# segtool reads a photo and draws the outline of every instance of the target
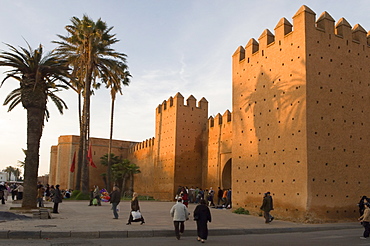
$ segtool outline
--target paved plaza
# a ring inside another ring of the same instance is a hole
[[[126,237],[161,237],[174,236],[173,224],[169,211],[175,202],[140,201],[140,206],[146,224],[134,223],[130,225],[126,225],[128,219],[130,208],[130,201],[122,201],[120,204],[119,220],[113,219],[111,204],[102,202],[102,206],[88,206],[88,201],[78,201],[64,200],[59,207],[59,214],[51,214],[51,219],[26,219],[4,220],[0,221],[0,238],[4,239],[9,238],[66,238],[70,237],[79,238],[103,238]],[[215,235],[233,235],[275,233],[303,232],[327,230],[353,229],[362,228],[358,222],[348,223],[324,224],[305,224],[282,221],[276,218],[271,224],[265,224],[263,217],[231,213],[231,210],[211,208],[212,222],[208,224],[210,236]],[[196,236],[196,224],[193,219],[192,214],[196,205],[189,203],[189,211],[191,215],[189,221],[185,222],[185,232],[183,236]],[[9,201],[4,205],[0,204],[0,211],[21,214],[21,212],[10,208],[19,207],[22,205]],[[52,207],[53,204],[46,202],[45,207]],[[32,213],[22,213],[24,215],[32,217]]]

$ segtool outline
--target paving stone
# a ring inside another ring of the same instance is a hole
[[[8,236],[8,238],[13,239],[26,239],[30,238],[35,239],[40,239],[41,237],[41,231],[9,231]]]
[[[71,231],[71,237],[78,238],[99,238],[99,233],[100,235],[99,231]]]
[[[127,238],[128,236],[128,231],[100,231],[99,233],[99,237],[102,238]]]
[[[151,230],[147,230],[149,231],[128,231],[128,237],[153,237],[153,231]]]
[[[0,239],[8,239],[8,235],[9,231],[5,230],[6,231],[0,231]]]
[[[55,232],[45,231],[41,231],[41,238],[45,239],[50,238],[70,238],[71,236],[71,232]]]

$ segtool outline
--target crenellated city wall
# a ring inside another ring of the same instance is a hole
[[[352,27],[346,19],[342,18],[336,22],[326,11],[316,19],[316,13],[306,6],[302,6],[292,18],[292,23],[285,18],[280,19],[272,32],[266,28],[257,39],[251,38],[245,46],[238,47],[232,57],[232,112],[226,110],[223,115],[208,116],[208,101],[203,97],[199,102],[191,95],[186,99],[179,93],[157,105],[155,120],[155,136],[139,143],[125,142],[118,152],[140,167],[141,173],[135,176],[134,190],[143,195],[149,195],[161,200],[173,200],[178,186],[199,187],[205,189],[232,188],[232,204],[234,208],[242,207],[254,214],[259,214],[264,193],[270,191],[274,199],[274,216],[281,219],[310,222],[352,220],[358,217],[357,201],[370,189],[370,179],[366,176],[370,172],[368,144],[370,140],[370,71],[368,67],[370,52],[370,37],[365,29],[358,23]],[[76,136],[61,136],[57,146],[51,146],[50,180],[69,186],[74,182],[69,170],[73,152],[78,147]],[[93,139],[94,161],[106,152],[105,140]],[[99,179],[99,170],[90,168],[93,181]]]
[[[74,189],[75,185],[77,169],[78,157],[79,136],[69,135],[65,135],[58,138],[58,144],[51,147],[50,162],[49,184],[54,185],[59,184],[62,189]],[[95,138],[90,138],[91,146],[91,152],[94,163],[97,167],[89,166],[89,182],[91,187],[97,185],[101,188],[105,187],[105,183],[102,174],[106,174],[107,170],[106,166],[101,165],[101,157],[108,153],[109,139]],[[122,158],[127,158],[130,146],[136,143],[122,140],[112,140],[112,152],[113,154]],[[76,152],[75,171],[71,173],[71,166]]]
[[[232,148],[232,113],[228,110],[222,115],[218,114],[214,117],[209,117],[208,122],[208,136],[207,147],[208,151],[207,156],[207,170],[205,171],[207,174],[207,185],[204,187],[212,187],[216,189],[217,187],[221,187],[226,189],[231,188],[231,179],[224,176],[228,176],[231,177],[231,170]]]
[[[370,88],[369,84],[370,74],[366,66],[369,62],[369,54],[368,37],[365,30],[358,24],[353,28],[343,17],[335,26],[334,19],[325,11],[316,21],[314,12],[306,6],[302,6],[293,17],[293,25],[283,17],[276,26],[274,35],[268,30],[263,31],[258,40],[250,39],[245,48],[239,47],[233,55],[233,162],[232,173],[235,198],[234,205],[241,206],[258,213],[264,191],[271,191],[275,199],[275,213],[284,218],[310,221],[322,219],[353,218],[357,213],[356,202],[368,188],[370,183],[365,174],[370,170],[366,162],[370,157],[366,150],[366,142],[370,120],[368,110]],[[353,182],[352,177],[356,177],[357,182]]]

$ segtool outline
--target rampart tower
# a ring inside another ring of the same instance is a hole
[[[196,99],[191,95],[186,101],[184,105],[184,98],[179,92],[173,98],[171,97],[156,108],[155,153],[155,169],[158,175],[154,176],[154,183],[159,184],[162,189],[169,191],[174,190],[173,194],[170,194],[171,198],[176,191],[178,186],[186,184],[190,186],[197,186],[201,184],[203,157],[203,144],[205,137],[205,131],[207,126],[208,110],[208,103],[206,99],[202,98],[196,106]]]
[[[258,40],[251,39],[245,47],[238,47],[233,56],[233,159],[232,170],[234,207],[244,207],[255,212],[259,211],[264,192],[271,191],[275,200],[275,214],[287,218],[305,220],[352,218],[357,216],[357,200],[368,191],[370,184],[368,176],[370,169],[370,154],[368,145],[370,138],[370,83],[369,60],[370,50],[367,32],[358,24],[353,27],[343,18],[337,22],[325,11],[316,21],[315,12],[303,5],[293,17],[293,25],[283,17],[276,26],[274,34],[267,30],[263,31]]]
[[[173,200],[175,194],[179,185],[196,186],[201,186],[203,181],[202,176],[203,167],[207,164],[205,155],[206,149],[205,145],[207,140],[206,134],[208,113],[208,101],[203,97],[197,104],[195,98],[191,95],[184,104],[184,97],[178,92],[175,97],[171,97],[156,108],[156,113],[155,136],[151,141],[142,148],[143,142],[138,147],[134,146],[134,152],[130,153],[130,157],[134,162],[139,164],[142,173],[135,178],[135,183],[144,184],[135,188],[140,192],[150,194],[158,199]]]

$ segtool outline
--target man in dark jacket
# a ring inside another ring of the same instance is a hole
[[[6,187],[4,182],[1,182],[0,185],[0,195],[1,203],[4,204],[5,204],[5,193]]]
[[[219,187],[218,186],[218,191],[217,195],[218,199],[217,205],[220,205],[221,201],[222,203],[223,190]]]
[[[120,194],[119,188],[116,185],[115,187],[114,185],[113,190],[110,195],[110,203],[112,204],[112,208],[114,217],[114,219],[118,219],[117,207],[120,202],[121,199]]]
[[[264,197],[263,199],[263,203],[260,209],[264,211],[264,213],[265,223],[269,223],[273,221],[274,217],[270,215],[270,211],[273,210],[273,200],[270,194],[270,192],[266,192]]]
[[[53,208],[53,212],[51,213],[56,213],[56,214],[60,213],[58,211],[58,207],[59,203],[62,203],[63,196],[59,188],[60,186],[59,184],[55,186],[55,189],[53,199],[54,204]]]

